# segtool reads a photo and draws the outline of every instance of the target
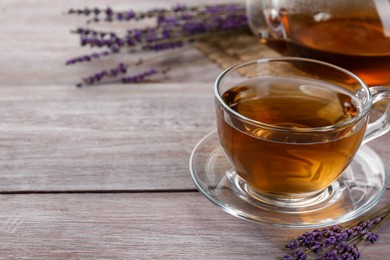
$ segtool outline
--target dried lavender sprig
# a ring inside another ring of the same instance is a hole
[[[75,32],[80,35],[80,42],[82,46],[88,45],[92,47],[107,47],[115,52],[119,51],[123,46],[132,47],[138,46],[138,49],[157,49],[153,46],[166,46],[156,48],[159,50],[176,46],[172,44],[155,43],[150,46],[144,46],[153,42],[163,41],[169,39],[188,37],[199,34],[230,30],[245,27],[247,27],[247,19],[242,7],[242,5],[217,5],[213,6],[204,6],[202,10],[195,15],[182,14],[177,17],[166,17],[160,14],[156,27],[145,28],[141,30],[137,29],[129,31],[123,39],[113,32],[99,32],[94,30],[82,28],[78,28]],[[175,13],[179,10],[183,11],[188,9],[181,7],[181,8],[175,7]],[[82,10],[78,13],[94,13]],[[226,12],[218,15],[217,13],[225,10]],[[207,15],[204,17],[201,15]]]
[[[90,62],[93,60],[108,56],[114,54],[118,53],[118,51],[112,50],[111,51],[93,52],[93,53],[75,57],[67,60],[65,64],[68,65],[72,65],[77,63]]]
[[[186,36],[163,39],[152,41],[149,43],[134,47],[129,49],[131,51],[136,51],[141,49],[144,50],[153,50],[158,51],[179,48],[181,48],[198,40],[201,40],[211,36],[215,36],[219,35],[220,37],[244,31],[242,30],[244,29],[238,29],[234,30],[215,32],[210,32],[199,34],[192,36]]]
[[[129,39],[124,42],[118,38],[113,45],[111,42],[104,41],[100,41],[96,39],[90,42],[92,46],[102,46],[107,45],[111,51],[103,51],[99,56],[96,52],[90,55],[85,55],[80,57],[72,58],[66,62],[67,65],[74,64],[79,62],[90,61],[94,58],[98,58],[112,54],[120,52],[121,48],[125,45],[128,47],[128,51],[133,52],[140,50],[148,50],[159,51],[171,49],[181,48],[190,43],[194,42],[196,38],[194,37],[190,37],[184,38],[183,36],[182,40],[162,40],[153,42],[146,44],[140,44],[138,45],[134,42]]]
[[[220,5],[214,5],[204,6],[195,12],[191,12],[175,13],[171,15],[161,15],[157,17],[157,24],[161,26],[162,25],[177,20],[193,20],[194,18],[203,19],[213,17],[225,17],[228,15],[241,14],[245,14],[246,12],[245,6],[241,4],[224,4]]]
[[[368,241],[375,244],[379,237],[377,234],[373,233],[373,232],[378,230],[381,226],[389,220],[390,220],[390,205],[385,206],[380,212],[378,216],[375,216],[370,219],[370,222],[364,222],[358,225],[362,228],[364,226],[368,232],[365,232],[364,229],[360,232],[363,236],[364,240],[359,241],[358,244],[364,241]]]
[[[164,52],[162,54],[158,54],[151,56],[147,58],[141,58],[134,62],[125,64],[121,63],[112,69],[104,70],[91,76],[83,78],[83,82],[76,85],[78,87],[82,87],[86,85],[92,85],[100,82],[104,78],[115,78],[126,73],[129,67],[134,66],[136,67],[150,63],[165,59],[166,57],[171,56],[173,53],[177,56],[180,52],[175,51],[173,52]],[[163,69],[154,69],[157,71],[149,70],[145,71],[141,73],[128,77],[122,77],[121,79],[122,83],[129,83],[140,82],[146,79],[155,74],[166,74],[171,68],[170,67]],[[185,51],[185,47],[180,49]],[[116,73],[111,72],[114,71],[116,71]]]
[[[151,69],[135,75],[124,77],[121,78],[121,82],[126,84],[129,83],[139,83],[144,81],[152,76],[160,73],[161,74],[166,74],[170,69],[169,67],[165,69],[159,69],[161,70],[155,69]]]
[[[92,85],[101,81],[102,79],[107,78],[114,78],[120,75],[125,74],[126,74],[127,70],[127,65],[123,63],[119,63],[118,65],[113,68],[107,70],[103,70],[90,76],[83,78],[83,83],[80,83],[75,86],[80,87],[84,85]]]
[[[159,74],[165,74],[170,70],[169,66],[168,68],[162,69],[150,69],[140,73],[130,76],[122,77],[120,80],[121,82],[126,84],[131,83],[138,83],[143,82],[152,76]],[[102,72],[95,74],[94,75],[84,79],[84,84],[81,83],[76,85],[76,86],[80,88],[86,85],[92,85],[99,82],[102,78],[106,76],[110,77],[114,77],[118,76],[119,72],[118,74],[107,75],[107,71],[102,71]]]
[[[193,35],[201,33],[219,31],[223,31],[240,28],[247,27],[248,25],[247,16],[243,13],[238,14],[231,14],[223,16],[214,16],[210,15],[202,19],[198,17],[194,17],[193,19],[184,20],[180,19],[173,19],[163,26],[159,27],[163,28],[162,32],[179,33],[183,35]]]
[[[134,20],[136,21],[141,20],[147,18],[151,18],[156,17],[167,14],[180,12],[187,11],[194,11],[198,9],[196,6],[192,7],[187,7],[183,5],[177,5],[170,9],[158,8],[146,11],[141,11],[137,12],[133,10],[123,11],[116,12],[109,7],[102,9],[96,7],[94,8],[74,9],[70,9],[67,14],[72,14],[83,15],[88,17],[93,16],[92,18],[87,20],[87,23],[104,21],[111,22],[115,20],[120,21],[130,21]]]
[[[83,9],[69,9],[67,13],[70,14],[82,15],[87,16],[100,15],[98,14],[108,15],[112,14],[113,15],[118,13],[114,12],[110,7],[104,8],[100,8],[96,7],[92,8],[87,8],[87,7]],[[151,16],[155,16],[163,14],[167,12],[173,12],[171,11],[177,12],[191,10],[196,10],[200,8],[196,6],[190,7],[188,7],[184,5],[179,4],[170,9],[161,8],[159,9],[155,8],[146,12],[137,12],[140,14],[144,14],[142,15],[146,17]]]
[[[115,12],[112,8],[108,7],[103,9],[95,7],[95,8],[74,9],[70,9],[67,14],[83,15],[89,17],[94,16],[86,22],[93,22],[106,21],[111,22],[115,20],[120,21],[128,21],[135,20],[135,21],[147,18],[152,18],[164,16],[168,16],[177,15],[183,13],[191,13],[195,12],[202,13],[202,10],[215,13],[219,12],[223,12],[234,11],[235,7],[241,5],[233,4],[202,5],[194,6],[189,6],[178,4],[170,8],[157,8],[146,11],[136,11],[132,10]]]
[[[202,40],[200,39],[206,38],[210,36],[220,35],[221,38],[226,34],[230,34],[240,32],[242,32],[242,29],[233,30],[225,31],[214,33],[207,33],[196,35],[192,37],[179,37],[171,39],[161,40],[145,44],[134,45],[133,47],[128,47],[132,44],[128,43],[127,51],[131,52],[135,52],[141,50],[150,50],[158,52],[164,50],[183,48],[190,45],[197,40]],[[81,62],[90,61],[94,58],[98,58],[121,52],[121,48],[112,45],[110,51],[103,51],[101,56],[99,57],[95,54],[87,57],[86,55],[79,57],[74,58],[68,61],[68,64],[73,64]]]
[[[148,44],[152,42],[158,42],[167,40],[188,39],[191,41],[195,40],[195,37],[203,37],[211,33],[215,34],[228,31],[248,29],[248,23],[245,13],[237,14],[219,16],[208,15],[207,17],[191,16],[169,18],[168,20],[164,18],[164,22],[159,22],[158,26],[153,28],[148,28],[145,30],[129,30],[126,36],[126,42],[137,43],[143,44],[144,43]]]
[[[318,259],[345,259],[359,259],[360,255],[357,245],[365,240],[375,244],[379,236],[373,232],[378,229],[380,225],[390,219],[390,205],[386,205],[385,207],[373,214],[367,216],[365,220],[355,224],[345,227],[344,229],[339,226],[326,227],[321,229],[316,229],[311,232],[305,232],[297,238],[290,241],[285,247],[294,252],[289,255],[287,255],[283,258],[287,260],[300,259],[306,259],[308,253],[312,253],[317,254],[323,251],[326,251]]]
[[[120,38],[116,33],[109,31],[110,32],[104,31],[99,31],[88,28],[84,28],[80,27],[75,30],[71,31],[73,33],[78,34],[80,38],[80,42],[81,46],[89,45],[93,47],[93,46],[104,47],[104,46],[108,47],[115,52],[119,51],[119,50],[118,46],[122,46],[123,44],[122,40]]]
[[[80,37],[80,44],[81,46],[85,46],[87,45],[91,47],[107,47],[110,49],[119,49],[126,44],[124,40],[117,36],[111,33],[108,37],[104,37],[92,35],[87,35],[81,34]]]
[[[107,47],[111,49],[118,49],[124,46],[131,47],[166,40],[173,40],[179,38],[190,37],[200,35],[207,33],[215,33],[240,29],[248,29],[247,24],[247,19],[245,15],[235,15],[224,18],[215,17],[205,21],[193,20],[178,24],[174,23],[170,26],[162,28],[155,27],[151,27],[140,30],[129,30],[124,38],[119,37],[113,33],[107,33],[101,36],[103,34],[80,34],[80,40],[82,46],[88,45],[92,47]]]
[[[77,87],[81,87],[87,85],[92,85],[100,82],[104,78],[115,78],[118,76],[125,74],[131,66],[137,67],[164,59],[171,56],[173,54],[177,55],[180,54],[176,51],[172,52],[168,52],[164,52],[160,54],[157,54],[147,58],[140,58],[135,62],[123,64],[118,64],[115,68],[114,66],[114,71],[119,69],[123,73],[116,73],[115,75],[112,73],[109,75],[106,74],[112,71],[112,69],[104,70],[91,76],[83,78],[83,82],[76,85]],[[128,79],[126,83],[139,82],[140,77],[132,78],[132,77],[139,76],[139,74],[132,76]],[[172,68],[167,68],[165,69],[156,69],[157,73],[165,74]],[[149,70],[149,73],[143,72],[147,74],[142,76],[147,78],[155,74]],[[179,49],[182,51],[186,50],[185,46],[184,48]],[[124,67],[126,70],[125,72]]]
[[[72,30],[71,33],[87,36],[104,37],[108,36],[113,37],[117,37],[117,34],[113,32],[101,31],[96,30],[88,28],[87,28],[80,27],[75,30]]]
[[[125,36],[121,37],[116,33],[98,31],[86,28],[79,28],[74,32],[80,35],[81,46],[88,45],[92,47],[104,47],[109,48],[109,50],[89,55],[85,55],[68,60],[66,64],[74,64],[80,62],[86,62],[115,53],[119,53],[124,46],[129,51],[144,50],[152,50],[157,51],[171,49],[180,48],[198,39],[219,33],[231,33],[235,30],[241,30],[244,28],[248,28],[243,6],[233,5],[215,5],[186,8],[188,7],[179,5],[166,12],[163,9],[149,10],[150,14],[154,12],[161,15],[155,15],[157,26],[141,29],[129,30]],[[83,83],[77,85],[79,86],[95,84],[106,78],[115,78],[119,75],[125,74],[129,65],[122,64],[110,70],[104,70],[83,79]],[[128,77],[122,77],[122,82],[138,82],[155,74],[155,70],[151,70]],[[112,21],[116,17],[120,21],[126,13],[114,12],[111,8],[104,9],[106,20]],[[85,9],[71,12],[95,17],[102,12],[97,9],[91,10]],[[142,13],[140,19],[146,18]],[[132,15],[137,16],[134,12]]]
[[[148,50],[161,51],[171,49],[181,48],[187,43],[189,43],[193,41],[194,40],[190,39],[187,42],[181,41],[166,42],[164,43],[150,44],[143,47],[144,50]]]

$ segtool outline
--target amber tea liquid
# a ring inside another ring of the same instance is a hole
[[[352,71],[370,86],[377,85],[390,84],[390,28],[384,27],[381,18],[375,13],[368,13],[344,14],[340,17],[326,17],[318,21],[314,21],[312,17],[307,15],[289,15],[286,12],[282,14],[282,22],[290,41],[284,42],[270,40],[266,43],[286,56],[297,56],[317,59],[337,65]],[[390,19],[390,11],[387,18]]]
[[[346,127],[337,132],[327,133],[292,133],[253,126],[242,122],[232,117],[227,117],[223,109],[218,104],[217,109],[217,119],[218,131],[221,144],[229,160],[235,167],[236,172],[253,188],[262,193],[282,196],[292,194],[306,194],[323,190],[337,179],[350,162],[361,143],[365,129],[365,125],[352,126]],[[358,111],[353,98],[335,86],[318,81],[264,77],[231,88],[222,95],[224,102],[233,110],[248,118],[271,125],[295,128],[308,128],[329,126],[344,122],[355,116]]]

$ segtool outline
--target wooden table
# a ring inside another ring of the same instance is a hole
[[[284,243],[304,231],[250,223],[232,216],[217,208],[196,190],[189,173],[188,162],[193,147],[200,139],[215,128],[212,84],[221,69],[195,49],[187,50],[174,61],[181,64],[162,81],[136,85],[109,84],[78,89],[74,85],[80,77],[95,72],[98,65],[65,67],[65,59],[86,52],[79,47],[77,38],[69,31],[84,23],[82,18],[63,15],[69,8],[90,6],[126,8],[146,9],[152,7],[167,7],[175,4],[177,0],[117,1],[97,0],[93,1],[2,0],[0,7],[0,217],[0,259],[18,259],[22,258],[41,259],[96,259],[279,259],[285,254]],[[380,239],[375,246],[364,246],[360,249],[364,259],[386,259],[390,254],[390,225],[384,225],[380,232]],[[390,169],[390,139],[388,135],[370,143]],[[390,203],[390,194],[388,190],[377,207]],[[113,64],[124,57],[111,57],[107,62]],[[191,0],[189,4],[209,2]]]

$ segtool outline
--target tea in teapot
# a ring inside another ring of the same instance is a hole
[[[390,0],[352,0],[348,1],[324,0],[275,0],[247,0],[247,10],[250,26],[261,41],[285,56],[297,56],[318,59],[343,67],[355,73],[369,85],[377,85],[390,84]]]

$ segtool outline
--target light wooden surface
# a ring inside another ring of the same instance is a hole
[[[0,245],[1,259],[50,259],[54,258],[73,259],[197,259],[281,259],[285,255],[284,246],[289,240],[301,234],[303,230],[276,228],[272,226],[250,223],[231,216],[214,206],[197,192],[164,193],[152,193],[48,194],[35,194],[1,195],[2,211],[0,215]],[[388,244],[390,237],[388,224],[380,231],[380,238],[376,245],[361,246],[362,259],[386,259],[389,253]],[[388,192],[383,200],[390,200]]]
[[[79,48],[76,36],[70,35],[69,31],[82,24],[83,19],[62,14],[70,8],[89,6],[131,8],[135,1],[95,1],[1,0],[0,5],[0,239],[0,259],[86,259],[280,259],[284,254],[283,245],[303,230],[289,230],[250,223],[233,217],[217,208],[196,191],[189,174],[188,161],[191,150],[200,139],[215,128],[212,84],[221,69],[196,50],[187,50],[169,62],[179,64],[164,81],[137,85],[108,84],[103,86],[78,89],[73,86],[82,75],[87,75],[96,71],[98,65],[64,67],[65,59],[86,52]],[[378,245],[362,247],[363,259],[385,259],[390,253],[390,225],[386,224],[380,233]],[[369,144],[383,159],[386,166],[390,170],[390,139],[388,135]],[[136,10],[159,6],[171,6],[178,1],[136,1]],[[390,194],[388,190],[378,206],[390,203]],[[113,57],[106,61],[113,64],[123,57]],[[208,3],[194,0],[186,3]]]

